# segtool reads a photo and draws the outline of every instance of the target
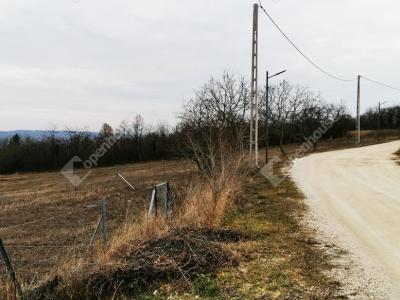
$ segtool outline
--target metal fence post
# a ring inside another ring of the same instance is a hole
[[[155,215],[157,219],[158,216],[158,197],[157,186],[155,186],[154,189],[154,201]]]
[[[157,218],[159,215],[167,219],[170,219],[172,212],[172,199],[173,199],[171,190],[169,182],[164,182],[160,184],[153,187],[152,189],[150,205],[148,213],[148,219],[151,219],[153,215]]]
[[[166,206],[166,212],[168,219],[171,215],[172,211],[172,206],[171,191],[170,184],[168,180],[167,185],[167,189]]]
[[[104,247],[107,247],[108,243],[109,236],[108,229],[107,209],[106,206],[106,199],[104,198],[102,198],[101,208],[103,233],[103,237]]]
[[[13,282],[15,286],[17,292],[20,297],[22,296],[22,292],[21,287],[18,281],[17,280],[15,271],[12,265],[2,240],[0,238],[0,253],[6,266],[8,274]]]
[[[152,217],[152,215],[154,207],[154,200],[155,192],[154,187],[151,191],[151,196],[149,209],[148,214],[148,219],[149,221]]]
[[[87,248],[87,252],[90,249],[99,229],[99,228],[103,221],[103,216],[101,216],[97,224],[94,232],[92,236],[89,244]]]

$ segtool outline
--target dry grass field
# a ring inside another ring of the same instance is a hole
[[[43,282],[55,276],[60,263],[65,264],[64,258],[84,255],[100,215],[100,197],[106,197],[109,217],[110,235],[118,237],[118,231],[125,224],[134,221],[140,224],[149,205],[151,187],[161,182],[169,181],[176,189],[180,199],[185,199],[186,194],[192,192],[192,198],[205,199],[214,199],[206,191],[210,186],[197,185],[199,190],[190,189],[192,183],[196,181],[197,176],[196,167],[188,161],[180,161],[164,161],[134,164],[94,169],[92,173],[82,185],[75,189],[59,172],[17,174],[11,175],[0,175],[0,237],[4,242],[16,270],[18,279],[26,286],[34,286],[39,282]],[[201,216],[196,200],[193,209],[187,206],[177,222],[190,226],[196,224],[196,219],[200,218],[203,225],[209,223],[206,218],[215,218],[206,208]],[[326,151],[356,146],[352,135],[346,138],[321,142],[316,151]],[[374,133],[363,134],[362,145],[375,144],[376,140]],[[398,134],[392,132],[382,137],[382,142],[400,138]],[[116,174],[121,173],[138,191],[133,191]],[[289,155],[295,152],[299,145],[290,145],[286,147]],[[0,264],[0,279],[6,277],[6,271],[3,264]],[[98,245],[93,246],[93,252],[101,248],[101,234],[97,238]],[[227,195],[217,194],[223,198],[230,198],[229,194],[236,188],[226,188]],[[271,148],[271,156],[280,156],[279,148]],[[133,240],[132,231],[127,231],[128,239]],[[121,242],[117,242],[117,249],[121,248]],[[225,207],[217,208],[224,213]],[[264,151],[260,148],[260,159]],[[226,185],[221,183],[217,185],[222,187]],[[225,205],[227,201],[220,201]]]
[[[85,251],[95,228],[100,215],[99,199],[104,196],[107,200],[107,207],[109,215],[110,236],[128,219],[142,218],[145,210],[149,204],[151,186],[169,180],[174,188],[183,189],[196,170],[187,161],[162,161],[95,169],[81,186],[75,188],[58,172],[0,175],[0,237],[3,241],[14,265],[19,279],[26,284],[32,284],[47,277],[56,266],[60,259],[75,252]],[[119,172],[138,190],[134,191],[117,176]],[[4,266],[0,263],[0,277],[4,277],[6,273]],[[101,241],[101,234],[96,240]]]

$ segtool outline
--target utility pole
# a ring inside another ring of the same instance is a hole
[[[378,134],[377,132],[378,138],[378,145],[380,142],[380,138],[381,122],[381,102],[379,102],[378,109]]]
[[[386,101],[384,102],[379,102],[378,107],[378,129],[377,134],[378,140],[378,144],[380,143],[380,139],[381,123],[381,109],[382,105],[383,105],[389,102],[390,101]]]
[[[269,162],[269,73],[267,70],[266,75],[266,106],[265,125],[265,132],[266,136],[265,137],[266,155],[266,164],[270,163]]]
[[[252,158],[254,150],[256,165],[258,165],[258,102],[258,8],[259,8],[258,4],[254,4],[253,9],[253,19],[252,42],[252,51],[251,84],[251,105],[250,128],[250,157]]]
[[[361,133],[360,114],[360,104],[361,96],[360,92],[361,84],[361,77],[362,76],[358,75],[357,95],[357,121],[356,119],[357,126],[356,130],[357,130],[356,144],[360,144],[361,142]]]

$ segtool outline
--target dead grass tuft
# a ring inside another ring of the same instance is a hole
[[[7,278],[3,278],[1,279],[0,280],[0,299],[7,300],[17,300],[17,293],[15,285],[12,283]]]
[[[242,192],[242,182],[249,170],[245,167],[247,163],[241,158],[236,158],[216,174],[212,174],[208,177],[204,177],[200,178],[189,187],[184,201],[177,219],[176,225],[180,226],[203,227],[215,227],[219,225],[231,200]]]

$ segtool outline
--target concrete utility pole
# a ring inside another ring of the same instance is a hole
[[[258,119],[259,121],[258,112],[258,8],[258,4],[254,4],[253,9],[253,19],[252,42],[252,52],[251,85],[251,100],[250,133],[250,157],[252,157],[254,150],[256,165],[258,165]]]
[[[383,102],[379,102],[378,107],[378,127],[377,134],[378,140],[378,144],[380,143],[380,139],[381,123],[381,107],[385,104],[389,102],[390,101],[387,101]]]
[[[266,104],[265,123],[265,136],[266,156],[266,164],[270,163],[269,162],[269,73],[267,70],[266,75],[266,86],[265,91],[266,89],[266,96],[265,94],[266,100]]]
[[[381,102],[379,102],[378,109],[378,129],[377,133],[378,139],[378,145],[380,142],[380,138],[381,122]]]
[[[360,114],[360,104],[361,96],[360,92],[361,84],[361,77],[362,76],[358,75],[357,95],[357,121],[356,119],[357,126],[356,130],[357,130],[356,144],[360,144],[361,142],[361,133]]]

